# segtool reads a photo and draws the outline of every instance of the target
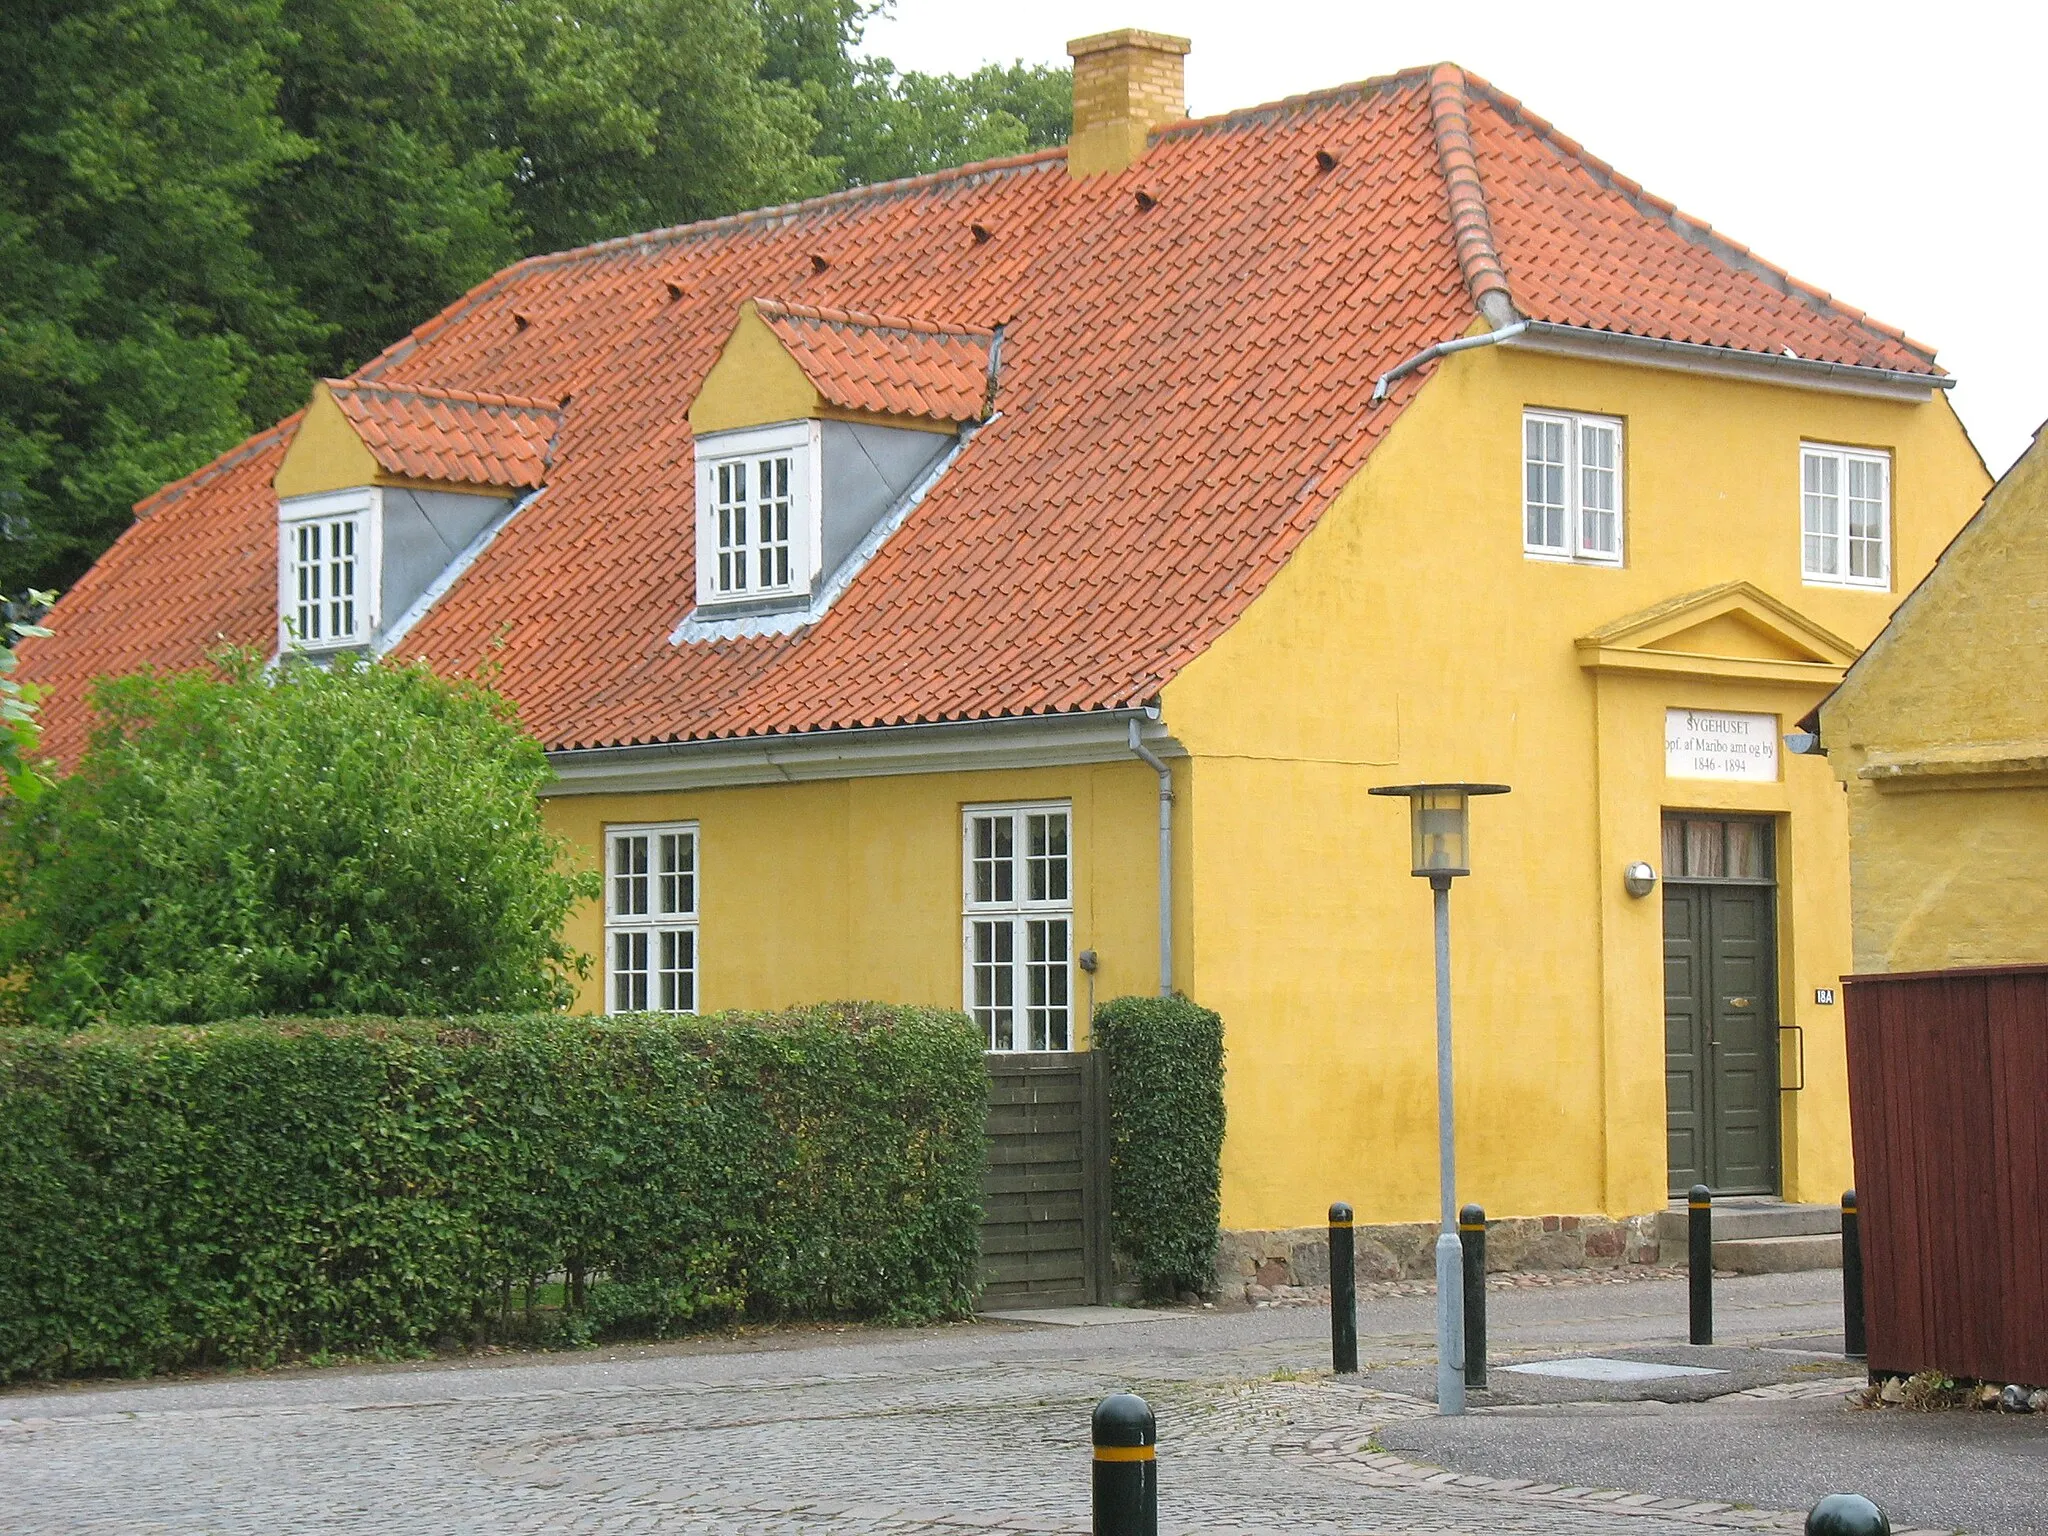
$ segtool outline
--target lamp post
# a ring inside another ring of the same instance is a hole
[[[1455,1154],[1449,954],[1449,894],[1452,878],[1469,874],[1469,798],[1510,792],[1505,784],[1433,783],[1371,788],[1374,795],[1407,797],[1411,808],[1412,875],[1428,878],[1433,892],[1435,953],[1440,1204],[1440,1231],[1436,1247],[1437,1398],[1439,1414],[1454,1415],[1464,1412],[1464,1358],[1461,1248],[1456,1225]]]

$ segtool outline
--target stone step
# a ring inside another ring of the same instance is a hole
[[[1815,1234],[1716,1241],[1712,1247],[1714,1269],[1749,1275],[1785,1273],[1799,1271],[1840,1269],[1842,1260],[1842,1241],[1840,1232],[1829,1234]]]
[[[1716,1203],[1712,1215],[1712,1230],[1715,1241],[1807,1236],[1841,1232],[1839,1206],[1772,1202],[1740,1203]],[[1658,1213],[1657,1234],[1667,1257],[1674,1244],[1682,1260],[1687,1238],[1689,1211],[1681,1203]]]

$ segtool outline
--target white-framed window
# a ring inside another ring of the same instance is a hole
[[[808,593],[814,570],[821,435],[817,422],[800,421],[768,427],[704,435],[697,443],[698,543],[698,602],[715,604]]]
[[[1073,1047],[1073,860],[1070,804],[1050,803],[967,807],[963,825],[963,951],[965,1005],[982,1029],[989,1051],[1066,1051]]]
[[[605,844],[605,964],[607,1013],[698,1011],[698,828],[693,822],[606,827]]]
[[[1801,446],[1802,513],[1802,573],[1806,584],[1888,589],[1890,585],[1889,548],[1891,461],[1885,453],[1810,443]]]
[[[279,616],[282,648],[313,650],[334,648],[363,643],[374,629],[375,539],[376,503],[373,490],[308,497],[280,504]]]
[[[1533,410],[1524,413],[1524,549],[1528,557],[1614,565],[1622,562],[1624,521],[1622,422],[1612,418]]]

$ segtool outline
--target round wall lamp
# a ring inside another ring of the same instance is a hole
[[[1648,862],[1636,861],[1626,865],[1623,873],[1624,887],[1631,897],[1639,898],[1647,896],[1655,887],[1658,879],[1655,869]]]

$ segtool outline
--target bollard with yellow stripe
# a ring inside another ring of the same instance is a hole
[[[1091,1422],[1093,1453],[1092,1498],[1094,1536],[1157,1536],[1157,1494],[1156,1425],[1153,1412],[1143,1398],[1131,1393],[1114,1393],[1102,1399],[1094,1409]]]

